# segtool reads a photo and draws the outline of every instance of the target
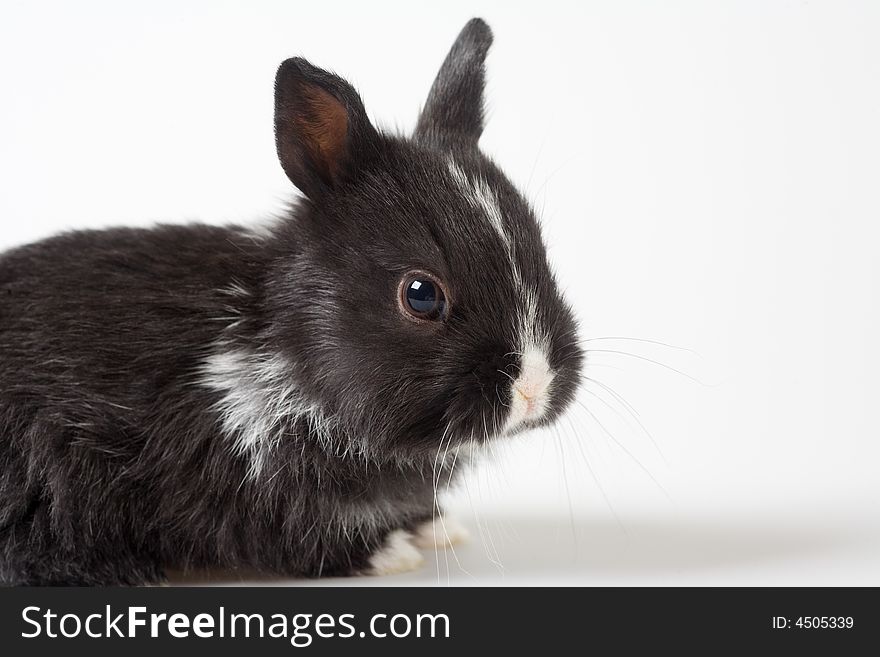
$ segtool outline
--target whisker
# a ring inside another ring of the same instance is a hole
[[[628,337],[622,336],[599,336],[578,340],[582,343],[587,343],[595,341],[630,341],[657,345],[693,354],[699,356],[700,354],[692,349],[652,339]]]
[[[476,505],[474,503],[470,485],[468,478],[464,478],[465,488],[479,536],[488,560],[503,573],[504,567],[498,558],[497,551],[495,547],[490,534],[488,534],[488,525],[484,534],[484,528],[479,517]],[[495,557],[490,551],[490,545],[485,541],[488,536]]]
[[[617,392],[609,385],[597,379],[585,376],[581,376],[584,382],[590,382],[599,386],[604,390],[611,394],[613,398],[622,404],[625,409],[626,409],[637,422],[641,416],[632,404],[631,404],[621,395]]]
[[[575,550],[575,554],[578,554],[577,546],[578,542],[577,536],[577,532],[574,519],[574,511],[568,477],[566,463],[565,453],[560,431],[558,427],[554,426],[554,435],[556,439],[556,443],[559,449],[560,461],[562,468],[563,481],[565,486],[568,504],[569,516],[569,521]]]
[[[616,511],[605,489],[595,471],[588,456],[584,451],[584,447],[578,439],[578,432],[569,413],[562,418],[568,422],[571,429],[574,434],[575,441],[578,445],[585,464],[605,503],[616,523],[625,534],[628,533],[625,526]]]
[[[494,561],[490,556],[490,560],[497,564],[503,573],[504,567],[500,559],[488,522],[485,529],[490,542],[492,550],[495,556]],[[484,430],[485,440],[485,445],[490,445],[490,439],[485,414],[481,415]],[[493,432],[497,430],[497,425],[495,415],[495,408],[493,405],[492,410]],[[488,545],[487,547],[487,556],[488,554]]]
[[[434,485],[435,496],[434,496],[436,509],[447,543],[449,542],[449,537],[444,518],[442,509],[439,503],[438,495],[438,491],[442,474],[442,470],[446,463],[446,459],[454,436],[450,434],[440,463],[440,467]],[[447,586],[451,585],[450,579],[451,575],[449,565],[448,550],[444,550],[444,556],[446,568],[447,580]],[[436,529],[436,524],[432,527]],[[439,567],[439,558],[438,560],[438,569]],[[434,542],[436,543],[436,536]]]
[[[668,461],[655,438],[647,429],[638,417],[633,416],[633,418],[640,428],[642,432],[646,435],[655,450],[661,458],[665,465],[669,465]],[[594,391],[584,386],[582,390],[596,399],[612,411],[622,421],[631,427],[625,417],[604,398]],[[599,383],[592,379],[584,380],[595,383]]]
[[[587,349],[585,353],[607,353],[625,356],[648,362],[676,373],[704,387],[710,387],[709,385],[693,376],[679,370],[666,364],[647,357],[619,350],[605,349]]]
[[[509,378],[512,382],[515,382],[515,378],[508,373],[500,369],[496,369],[497,372],[502,374]]]
[[[463,567],[457,555],[454,544],[449,535],[441,509],[440,515],[440,519],[446,539],[447,551],[451,551],[457,565],[460,570],[468,576],[473,577],[470,572]],[[458,459],[458,451],[456,449],[447,479],[446,488],[446,493],[448,494],[449,488]],[[449,574],[447,570],[447,576],[449,582]]]
[[[659,489],[670,502],[674,501],[666,490],[643,463],[615,437],[608,430],[591,410],[579,400],[574,401],[588,413],[607,436],[638,465]]]
[[[439,442],[432,468],[432,490],[433,494],[432,515],[432,527],[433,539],[436,544],[436,523],[437,513],[439,509],[437,484],[438,480],[437,467],[440,454],[443,448],[444,441],[451,427],[451,421],[448,422]],[[437,584],[440,585],[440,563],[438,558],[436,562],[437,574]]]

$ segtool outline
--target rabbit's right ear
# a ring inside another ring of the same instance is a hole
[[[283,169],[293,183],[308,197],[313,200],[353,178],[376,151],[379,136],[369,120],[360,97],[351,85],[339,77],[313,66],[303,58],[293,58],[282,63],[276,75],[275,86],[275,127],[277,152]]]
[[[432,86],[426,103],[420,115],[414,135],[416,139],[446,147],[457,145],[475,148],[482,132],[484,115],[483,96],[485,81],[485,59],[493,39],[490,28],[482,19],[474,18],[464,26],[442,65]]]

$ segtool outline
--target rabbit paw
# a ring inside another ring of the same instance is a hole
[[[427,549],[431,548],[438,549],[443,549],[466,542],[469,537],[469,531],[454,518],[439,517],[427,521],[416,527],[413,540],[414,545],[420,548]]]
[[[418,569],[424,562],[424,558],[413,543],[413,534],[404,530],[394,530],[387,535],[381,548],[370,557],[367,574],[380,576],[398,574]]]

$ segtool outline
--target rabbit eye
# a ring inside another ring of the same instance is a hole
[[[442,285],[436,278],[425,272],[411,272],[404,277],[401,283],[399,303],[405,314],[414,319],[428,321],[445,320],[448,306],[447,298]]]

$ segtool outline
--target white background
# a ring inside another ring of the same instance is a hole
[[[877,414],[880,364],[877,258],[880,214],[880,9],[872,2],[398,2],[5,2],[0,10],[0,249],[74,227],[177,221],[253,221],[277,209],[293,189],[276,162],[272,129],[272,81],[278,62],[297,53],[352,80],[377,125],[408,132],[451,41],[470,16],[486,17],[497,37],[489,61],[489,121],[482,143],[540,209],[552,260],[581,319],[584,339],[617,336],[663,341],[695,352],[628,340],[593,340],[589,349],[621,351],[658,361],[700,381],[632,356],[592,351],[587,375],[610,386],[633,406],[651,439],[607,389],[588,383],[578,405],[558,428],[508,444],[450,495],[450,506],[470,528],[474,539],[416,572],[384,583],[719,584],[880,584],[880,421]]]

